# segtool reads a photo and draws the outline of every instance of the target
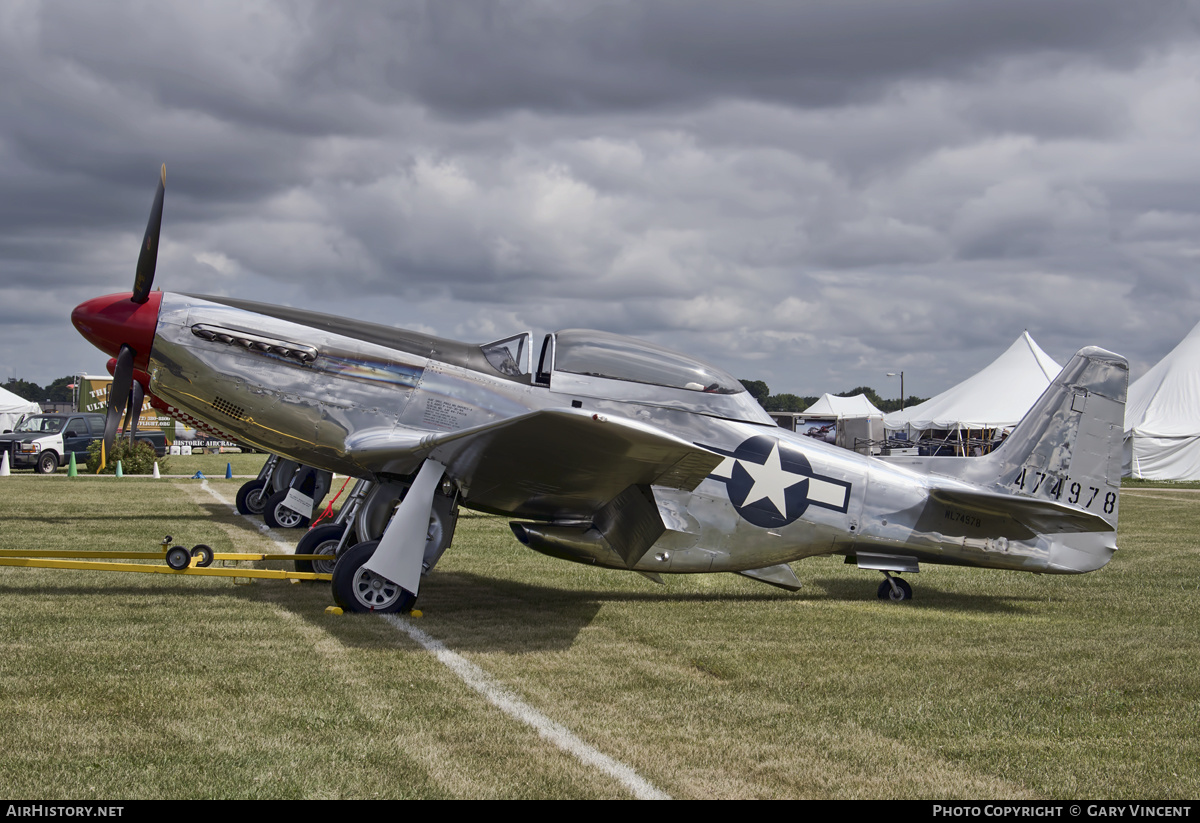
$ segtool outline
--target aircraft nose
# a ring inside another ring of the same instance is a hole
[[[162,292],[150,292],[145,303],[134,303],[131,291],[94,298],[78,305],[71,314],[72,322],[81,335],[98,348],[112,356],[116,356],[124,343],[130,346],[135,352],[133,367],[148,372],[150,351],[153,343],[162,296]]]

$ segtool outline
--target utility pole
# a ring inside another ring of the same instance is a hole
[[[899,376],[900,378],[901,398],[900,396],[901,404],[901,411],[903,411],[905,407],[904,371],[897,373],[887,373],[886,376],[891,377]]]

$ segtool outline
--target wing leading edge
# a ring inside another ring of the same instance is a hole
[[[655,427],[632,420],[570,409],[542,410],[459,431],[429,434],[380,429],[359,432],[346,439],[346,454],[368,472],[412,474],[427,457],[446,465],[447,474],[458,482],[470,507],[537,519],[588,519],[629,487],[656,485],[692,490],[725,458]]]

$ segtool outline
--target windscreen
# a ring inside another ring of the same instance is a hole
[[[19,432],[58,433],[62,429],[65,422],[65,418],[56,416],[42,416],[38,415],[27,419],[20,423],[14,431]]]

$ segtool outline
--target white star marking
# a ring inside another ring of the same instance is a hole
[[[785,494],[786,489],[800,482],[805,478],[783,470],[780,462],[777,442],[772,445],[772,449],[763,465],[739,460],[743,467],[753,478],[754,484],[742,505],[744,507],[763,499],[768,499],[782,516],[787,517],[787,508]]]
[[[715,469],[711,473],[712,476],[725,480],[731,479],[734,467],[738,461],[731,457],[725,457],[722,463]]]

